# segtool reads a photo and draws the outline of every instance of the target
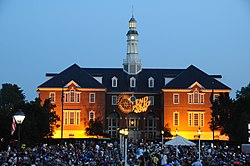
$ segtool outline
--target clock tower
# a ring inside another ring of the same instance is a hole
[[[132,15],[132,17],[129,21],[129,30],[127,33],[127,52],[126,59],[124,59],[123,64],[123,70],[127,73],[131,75],[135,75],[139,73],[142,69],[141,60],[138,59],[138,33],[136,29],[136,21],[134,17]]]

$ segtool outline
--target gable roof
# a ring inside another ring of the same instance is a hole
[[[82,88],[106,88],[101,84],[85,71],[77,65],[75,64],[74,64],[63,71],[39,86],[37,87],[40,88],[56,88],[61,87],[66,85],[73,80],[76,83]]]
[[[214,78],[221,78],[221,75],[209,75],[205,73],[196,67],[192,65],[185,69],[152,69],[150,68],[142,69],[142,71],[136,75],[130,75],[124,72],[122,68],[81,68],[75,64],[58,74],[53,73],[51,74],[46,74],[46,76],[52,77],[52,78],[39,86],[38,88],[42,88],[46,87],[51,88],[56,88],[62,87],[62,81],[64,82],[64,86],[71,81],[73,81],[82,88],[103,88],[107,89],[107,92],[123,92],[156,93],[160,93],[164,89],[187,89],[196,82],[200,84],[203,88],[208,89],[212,89],[231,90],[231,89],[219,81]],[[130,87],[130,78],[135,76],[136,80],[136,87]],[[118,81],[117,87],[112,87],[112,77],[116,77]],[[154,87],[148,87],[148,79],[153,77],[154,81]],[[166,84],[166,78],[172,78],[172,80]],[[101,83],[97,81],[97,80],[101,80]]]
[[[187,69],[182,72],[175,78],[168,83],[163,89],[186,89],[190,87],[193,83],[197,82],[202,85],[205,89],[217,89],[226,90],[230,90],[230,88],[207,74],[196,67],[192,65],[190,65]]]

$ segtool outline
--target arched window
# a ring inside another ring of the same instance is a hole
[[[95,118],[95,113],[92,109],[89,113],[89,120],[93,120],[94,122]]]
[[[136,79],[133,77],[131,77],[130,80],[130,87],[136,87]]]
[[[188,93],[188,103],[191,104],[204,104],[205,103],[204,99],[205,101],[204,96],[205,94],[201,92],[200,92],[196,89],[195,88],[194,92],[190,93]]]
[[[117,77],[114,76],[112,79],[112,87],[117,87],[118,81]]]
[[[148,80],[148,86],[149,88],[153,88],[154,86],[154,78],[150,77]]]

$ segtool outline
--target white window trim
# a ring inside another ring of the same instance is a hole
[[[72,125],[70,126],[75,125],[80,125],[80,110],[63,110],[64,115],[63,124],[66,125]],[[74,120],[73,124],[70,124],[70,113],[74,112],[72,113],[74,113]],[[77,121],[78,118],[78,123]]]
[[[154,104],[154,96],[149,96],[150,106],[153,106]],[[152,98],[152,103],[151,101]],[[151,98],[151,99],[150,100],[150,98]]]
[[[180,123],[179,117],[180,119],[179,112],[175,111],[174,113],[173,111],[173,126],[180,126],[179,125],[179,121]],[[178,124],[176,125],[175,124],[175,114],[178,114],[178,118],[177,116],[178,120],[177,118]]]
[[[73,103],[75,102],[75,90],[72,89],[72,90],[70,90],[70,102]],[[73,92],[73,98],[72,98],[72,92]],[[72,99],[74,99],[72,100]]]
[[[154,88],[154,78],[152,77],[151,76],[148,80],[148,87],[150,88]],[[152,80],[152,84],[151,86],[151,82]]]
[[[56,96],[55,92],[50,92],[49,94],[50,100],[53,104],[54,103],[56,98]],[[52,93],[53,95],[53,101],[52,98]]]
[[[89,113],[89,120],[91,120],[91,115],[93,112],[93,122],[95,119],[95,111],[91,110]]]
[[[75,92],[75,101],[76,103],[80,103],[81,99],[81,93],[79,92]],[[79,96],[79,102],[78,99],[78,94]]]
[[[112,87],[117,87],[118,83],[118,81],[117,77],[114,76],[112,79]]]
[[[136,87],[136,78],[135,77],[131,77],[130,80],[130,87]],[[133,83],[134,81],[134,85]]]
[[[95,98],[95,93],[89,93],[89,103],[95,103]],[[91,95],[93,95],[94,97],[93,99],[94,101],[91,101]]]
[[[191,127],[200,127],[198,126],[204,127],[205,121],[205,112],[201,111],[203,112],[197,111],[193,111],[195,112],[188,112],[188,126]],[[198,114],[198,125],[194,125],[194,114]],[[190,121],[191,119],[191,124],[189,123]]]
[[[117,105],[117,95],[112,95],[111,100],[111,104],[113,105]],[[116,102],[114,104],[114,98],[116,98]]]
[[[174,93],[173,96],[173,104],[179,104],[179,99],[180,101],[179,94],[178,93]],[[177,98],[178,102],[175,102],[175,96],[179,96]]]
[[[187,93],[188,97],[188,104],[205,104],[205,93],[202,93],[197,90],[195,90],[195,91],[191,93]],[[196,103],[194,103],[194,94],[197,93],[198,97],[198,102]],[[202,101],[201,98],[203,98],[203,102],[200,101]]]

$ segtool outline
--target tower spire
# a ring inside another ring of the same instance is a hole
[[[127,73],[132,75],[133,74],[138,74],[142,69],[141,65],[141,61],[138,58],[138,33],[136,29],[136,21],[133,15],[133,5],[132,8],[132,17],[129,21],[129,30],[127,33],[127,55],[125,60],[124,58],[123,66],[123,70]]]
[[[134,11],[133,6],[132,4],[132,18],[134,17],[133,14],[134,16]]]

